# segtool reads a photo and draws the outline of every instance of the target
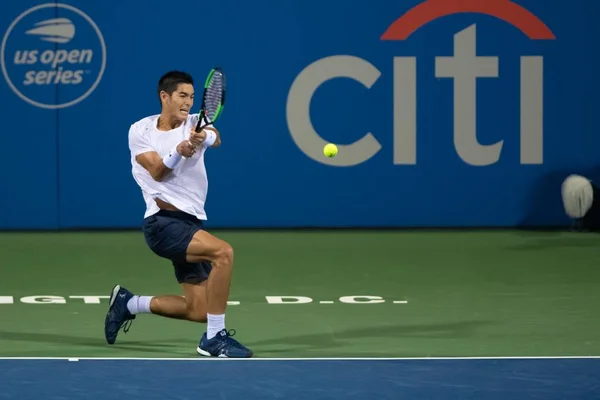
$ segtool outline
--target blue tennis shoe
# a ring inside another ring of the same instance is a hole
[[[105,318],[105,337],[108,344],[114,344],[116,340],[119,331],[123,328],[124,332],[127,333],[132,322],[137,317],[130,313],[127,307],[127,303],[134,295],[129,291],[117,284],[113,289],[110,297],[109,308]]]
[[[228,331],[224,329],[211,339],[207,339],[206,331],[203,335],[198,346],[197,351],[200,355],[224,358],[249,358],[253,356],[253,352],[241,344],[236,340],[231,337],[235,335],[235,330]]]

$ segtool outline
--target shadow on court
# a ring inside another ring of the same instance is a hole
[[[488,321],[463,321],[450,323],[430,324],[398,325],[374,327],[363,327],[355,329],[293,336],[288,335],[278,338],[246,342],[249,346],[263,349],[262,353],[281,352],[285,350],[273,349],[267,349],[271,346],[280,346],[288,351],[290,346],[300,346],[308,350],[331,349],[341,346],[346,346],[345,340],[360,340],[375,341],[382,338],[430,338],[434,339],[443,338],[462,338],[475,336],[477,329],[496,322]]]
[[[0,340],[5,341],[14,341],[53,344],[59,344],[67,346],[77,346],[106,349],[109,348],[160,353],[165,353],[165,348],[173,348],[180,347],[180,343],[185,342],[185,340],[173,340],[175,339],[156,340],[145,342],[133,341],[128,341],[124,344],[117,343],[113,345],[108,345],[103,338],[93,338],[60,334],[44,333],[22,332],[0,331]]]
[[[404,324],[388,326],[371,327],[371,326],[333,332],[329,329],[325,329],[323,333],[288,336],[252,341],[244,341],[244,343],[254,348],[256,352],[262,356],[275,355],[289,353],[291,349],[298,350],[298,348],[309,351],[314,350],[332,350],[342,347],[347,347],[349,341],[358,341],[363,340],[375,342],[379,339],[386,338],[429,338],[433,339],[444,338],[462,338],[475,336],[478,328],[489,325],[492,321],[464,321],[436,324],[418,324],[408,325]],[[169,353],[181,348],[181,344],[190,341],[183,339],[174,339],[154,340],[145,342],[123,339],[122,343],[118,342],[110,347],[101,337],[94,338],[52,333],[16,332],[2,330],[0,334],[0,341],[11,341],[61,345],[67,347],[83,347],[102,350],[126,350],[159,354]],[[387,357],[390,350],[381,355]]]
[[[518,245],[503,247],[507,250],[528,251],[532,251],[562,248],[562,249],[573,248],[594,248],[596,247],[600,249],[600,235],[581,234],[581,237],[579,234],[575,237],[564,237],[560,238],[554,237],[543,239],[536,238]]]

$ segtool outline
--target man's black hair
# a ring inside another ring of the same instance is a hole
[[[161,77],[158,84],[158,88],[157,92],[160,102],[160,92],[164,91],[170,95],[176,90],[179,84],[189,84],[193,85],[194,83],[192,76],[188,73],[180,71],[169,71]]]

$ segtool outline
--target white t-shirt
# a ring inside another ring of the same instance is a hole
[[[136,156],[145,152],[154,151],[158,153],[161,158],[182,141],[188,139],[192,129],[198,121],[198,114],[188,115],[187,121],[177,128],[169,131],[160,131],[156,128],[159,115],[146,117],[131,125],[129,132],[129,146],[131,154],[132,172],[134,179],[140,187],[146,204],[145,218],[154,214],[160,210],[154,199],[158,198],[189,214],[193,215],[202,220],[207,219],[204,207],[208,188],[208,181],[204,161],[205,148],[200,146],[190,159],[182,158],[173,171],[169,172],[161,182],[155,181],[147,170],[136,161]]]

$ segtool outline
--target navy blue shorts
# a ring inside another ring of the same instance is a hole
[[[191,263],[186,262],[186,254],[187,248],[194,234],[198,231],[204,229],[203,221],[198,219],[194,216],[180,211],[174,211],[160,210],[159,212],[144,219],[143,226],[143,231],[147,244],[154,253],[161,257],[171,260],[173,265],[176,278],[179,283],[185,283],[196,284],[205,281],[208,277],[212,267],[211,262]]]

